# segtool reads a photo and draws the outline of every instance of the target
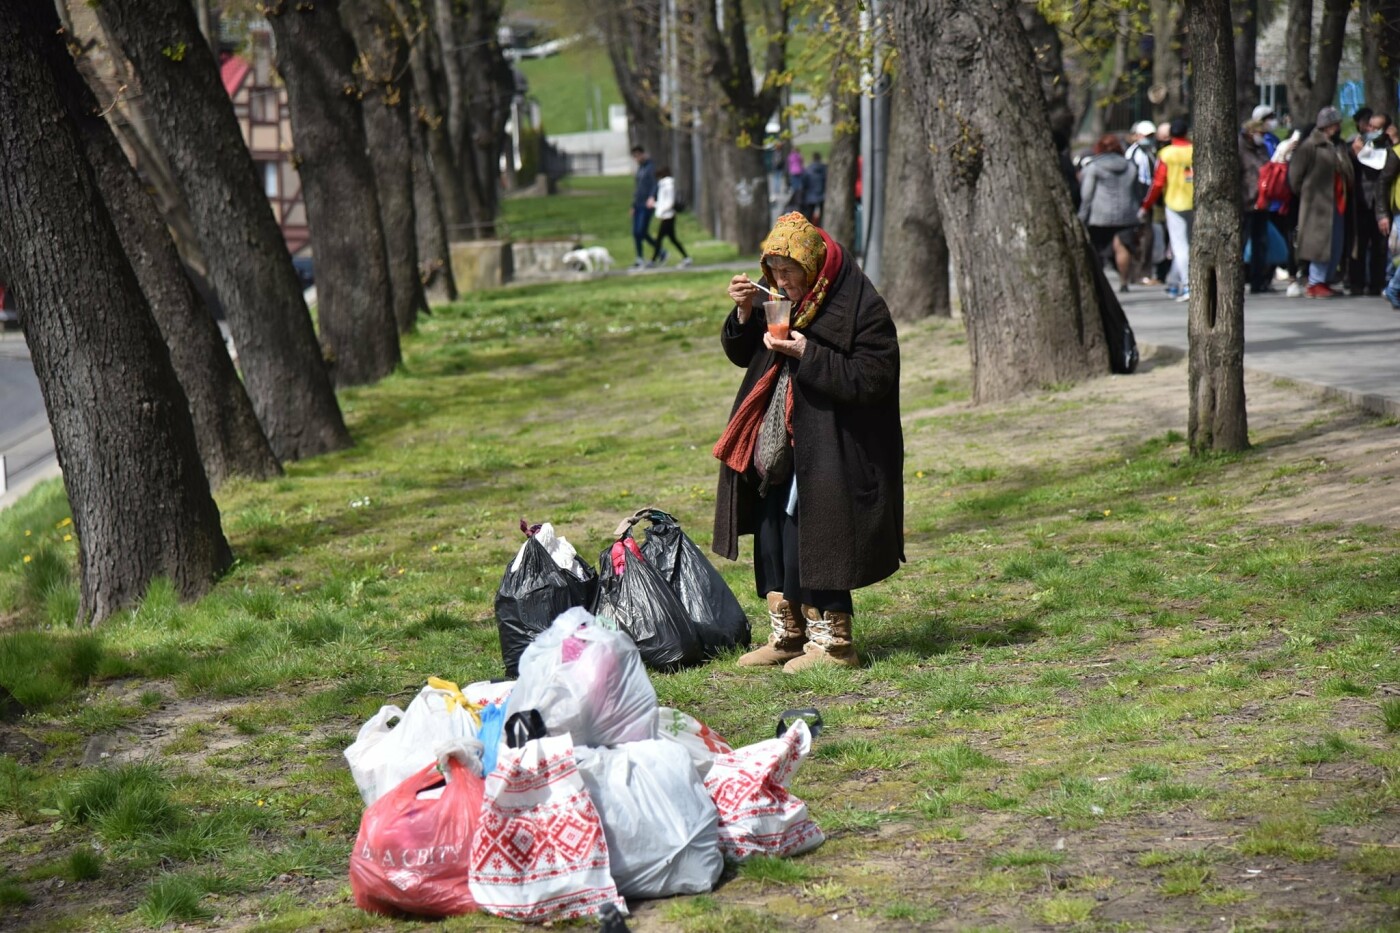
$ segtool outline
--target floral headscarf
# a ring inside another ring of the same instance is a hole
[[[799,212],[791,212],[779,218],[774,228],[761,244],[761,266],[767,279],[771,283],[775,281],[767,260],[773,256],[785,257],[799,264],[807,275],[808,292],[793,314],[793,327],[804,327],[811,322],[825,299],[827,291],[842,261],[841,250],[826,234]]]

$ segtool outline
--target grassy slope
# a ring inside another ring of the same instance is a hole
[[[795,784],[831,838],[796,862],[746,864],[715,895],[646,905],[638,921],[693,931],[823,928],[832,913],[893,926],[1081,924],[1098,929],[1202,929],[1226,915],[1236,928],[1373,928],[1394,915],[1396,750],[1376,709],[1384,685],[1398,682],[1395,535],[1377,530],[1260,526],[1239,510],[1271,474],[1256,457],[1191,460],[1174,434],[1022,467],[1008,465],[1005,431],[1033,432],[1051,416],[1093,417],[1052,394],[991,412],[969,410],[962,334],[951,324],[903,327],[906,417],[909,564],[895,579],[856,594],[861,671],[740,672],[727,660],[654,680],[663,701],[697,713],[737,744],[765,737],[780,709],[818,704],[829,725]],[[517,519],[551,520],[591,559],[619,516],[651,503],[672,511],[707,545],[715,468],[709,453],[739,378],[715,347],[723,272],[498,290],[440,310],[406,346],[403,370],[376,386],[341,394],[357,448],[290,467],[284,480],[226,487],[218,497],[240,563],[208,599],[183,607],[158,585],[140,609],[88,635],[63,628],[74,604],[62,489],[52,483],[0,516],[0,682],[38,710],[0,739],[0,927],[23,920],[45,929],[122,930],[199,917],[258,930],[387,928],[350,906],[344,866],[361,807],[339,753],[383,701],[405,701],[430,673],[466,682],[500,673],[491,597],[518,540]],[[719,565],[754,618],[762,617],[743,561]],[[75,768],[94,737],[115,736],[108,770]],[[428,929],[478,929],[486,920],[463,917]]]
[[[605,131],[608,105],[622,103],[611,65],[605,53],[591,43],[583,43],[569,48],[557,55],[541,59],[522,59],[518,66],[529,82],[529,96],[540,102],[542,127],[550,134],[583,132],[590,129]],[[594,114],[594,125],[589,127],[587,114],[591,109]],[[604,124],[598,125],[599,113]]]

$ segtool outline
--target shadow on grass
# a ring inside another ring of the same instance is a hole
[[[1016,644],[1028,644],[1042,637],[1044,633],[1038,623],[1029,617],[1011,618],[999,623],[984,625],[952,625],[938,617],[927,617],[907,627],[886,627],[867,636],[861,634],[856,640],[862,655],[869,664],[895,655],[912,653],[921,658],[933,658],[968,647],[1000,647]]]

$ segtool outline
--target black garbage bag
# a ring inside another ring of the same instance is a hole
[[[702,663],[705,655],[688,612],[657,569],[644,559],[628,531],[619,541],[632,545],[621,550],[622,569],[620,573],[615,569],[610,547],[602,552],[599,559],[600,570],[597,597],[591,611],[594,615],[610,618],[633,639],[646,666],[655,670],[669,671]]]
[[[1088,257],[1093,271],[1096,293],[1100,304],[1101,318],[1110,357],[1110,372],[1117,374],[1132,374],[1139,364],[1139,353],[1134,334],[1119,300],[1103,268],[1102,261],[1090,244]]]
[[[747,647],[751,641],[750,623],[736,596],[699,547],[684,533],[675,517],[658,509],[645,509],[633,516],[629,524],[644,518],[650,522],[640,547],[642,554],[669,584],[689,614],[705,655],[711,657],[733,646]]]
[[[598,574],[576,554],[572,570],[561,569],[537,538],[531,535],[525,543],[519,566],[514,569],[508,563],[495,600],[495,609],[506,677],[518,678],[518,663],[522,652],[538,634],[548,629],[555,618],[570,608],[591,606],[597,595]]]

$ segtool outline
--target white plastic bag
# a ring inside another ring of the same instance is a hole
[[[462,692],[470,704],[480,707],[506,700],[516,685],[514,680],[509,680],[500,682],[486,681],[479,681],[462,688]]]
[[[479,722],[472,706],[455,684],[438,678],[430,678],[427,685],[404,711],[395,706],[385,706],[362,726],[356,740],[344,753],[355,781],[367,806],[436,759],[435,749],[438,745],[455,740],[476,738]],[[390,723],[396,717],[399,724],[391,728]]]
[[[718,734],[694,717],[673,708],[663,706],[658,708],[658,737],[676,744],[686,750],[696,771],[702,779],[707,776],[717,755],[733,751],[732,747]]]
[[[710,892],[725,867],[718,840],[718,813],[684,749],[666,740],[627,743],[614,748],[575,748],[578,769],[600,815],[607,840],[612,876],[619,893],[626,897],[651,898]]]
[[[625,633],[610,630],[596,623],[591,613],[577,607],[562,614],[526,648],[520,659],[520,675],[509,701],[507,717],[532,709],[540,711],[550,735],[571,734],[578,745],[605,746],[656,738],[657,700],[635,644]]]
[[[487,778],[481,813],[471,847],[469,891],[480,908],[488,913],[524,922],[541,922],[593,916],[611,902],[625,915],[626,909],[609,872],[609,850],[599,814],[576,767],[572,737],[565,735],[527,741],[523,748],[503,748],[496,768]]]
[[[789,792],[788,785],[800,762],[810,752],[811,736],[806,722],[799,718],[781,738],[761,741],[718,756],[704,783],[720,814],[719,845],[725,856],[738,860],[754,855],[791,856],[814,848],[824,840],[824,835],[810,817],[805,803]]]
[[[542,524],[532,537],[541,544],[557,566],[563,570],[577,573],[575,564],[577,553],[574,547],[562,536],[556,534],[551,524],[547,522]],[[512,571],[518,570],[524,558],[527,543],[522,545],[510,567]]]

